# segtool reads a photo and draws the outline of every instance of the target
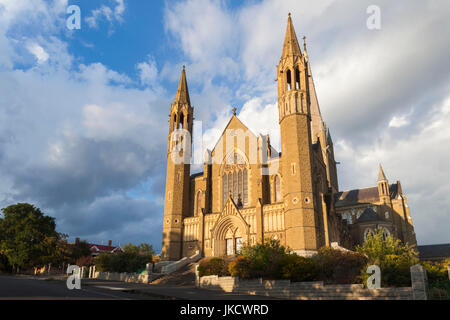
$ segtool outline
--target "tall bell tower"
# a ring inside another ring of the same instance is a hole
[[[286,244],[294,251],[301,255],[309,255],[315,253],[319,246],[319,222],[314,206],[315,201],[313,191],[312,162],[311,121],[308,62],[306,57],[302,54],[294,28],[290,13],[287,28],[281,59],[277,69],[278,97],[279,121],[281,132],[281,142],[282,156],[281,160],[282,192],[285,208]]]
[[[162,256],[163,260],[179,260],[182,254],[183,218],[187,216],[189,211],[190,177],[190,168],[193,120],[193,110],[190,101],[186,77],[185,67],[183,66],[181,77],[174,102],[171,106],[169,118],[169,130],[166,183],[165,203],[163,227]]]

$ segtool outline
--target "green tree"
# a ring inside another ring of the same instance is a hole
[[[20,203],[3,209],[2,208],[3,216],[0,220],[0,233],[3,237],[0,241],[0,253],[6,256],[10,264],[16,269],[17,267],[24,268],[43,264],[48,262],[54,251],[57,242],[62,236],[56,232],[55,219],[45,215],[37,208],[30,204],[24,203]]]
[[[98,271],[115,272],[123,272],[132,273],[144,271],[147,263],[152,262],[154,252],[151,245],[143,243],[137,246],[133,244],[128,244],[123,247],[124,251],[113,254],[107,253],[102,253],[94,259],[94,262]]]
[[[381,270],[381,283],[383,287],[398,286],[411,286],[410,275],[410,267],[418,263],[419,262],[417,250],[407,244],[404,244],[399,240],[390,235],[385,237],[382,229],[377,229],[373,235],[369,233],[364,244],[356,247],[357,251],[367,256],[368,260],[367,266],[372,265],[378,265]],[[369,276],[364,268],[361,273],[364,282],[364,284]]]
[[[69,260],[70,263],[74,263],[79,259],[84,257],[91,256],[91,251],[89,245],[86,241],[80,241],[78,242],[70,245],[70,249]]]

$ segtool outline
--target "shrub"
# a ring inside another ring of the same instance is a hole
[[[420,264],[424,266],[426,268],[428,279],[430,286],[431,286],[436,283],[448,282],[449,278],[448,279],[447,261],[442,261],[444,262],[420,262]]]
[[[108,253],[101,253],[101,254],[95,257],[94,260],[96,268],[96,271],[107,272],[111,272],[111,270],[113,255]]]
[[[85,256],[78,259],[77,258],[76,264],[77,266],[82,267],[82,266],[89,267],[93,265],[94,265],[94,258],[91,256]]]
[[[282,279],[282,262],[286,255],[288,255],[288,249],[281,245],[278,240],[267,240],[262,244],[257,244],[253,246],[244,246],[241,252],[242,256],[252,262],[248,265],[250,269],[249,271],[249,278]]]
[[[215,257],[213,258],[209,258],[203,259],[200,261],[198,269],[200,277],[205,276],[213,275],[224,276],[228,276],[230,275],[228,269],[228,264],[224,259]]]
[[[252,262],[251,260],[247,258],[242,256],[238,256],[238,257],[229,263],[229,271],[231,275],[232,276],[236,276],[242,279],[247,279],[251,278],[252,274]]]
[[[282,278],[291,280],[292,282],[311,281],[317,281],[319,278],[319,265],[315,259],[302,257],[295,254],[287,254],[283,259],[281,265],[282,274]]]
[[[415,249],[395,238],[391,236],[386,237],[386,239],[383,239],[383,229],[378,229],[373,236],[369,233],[365,242],[362,246],[357,246],[357,251],[367,256],[368,259],[366,267],[360,272],[364,285],[369,276],[366,272],[366,268],[370,265],[378,265],[381,270],[381,283],[382,287],[397,287],[410,286],[411,284],[410,267],[418,263],[418,254]]]
[[[313,257],[317,262],[319,270],[319,279],[326,283],[335,284],[346,284],[361,283],[361,271],[367,263],[367,258],[362,254],[349,251],[345,251],[322,247],[319,251],[317,255]]]

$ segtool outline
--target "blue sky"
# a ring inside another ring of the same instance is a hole
[[[368,1],[311,1],[289,0],[234,1],[206,0],[152,1],[130,0],[0,0],[0,207],[24,201],[35,204],[48,214],[56,217],[59,231],[95,242],[135,243],[148,242],[160,249],[164,195],[167,124],[170,103],[174,97],[182,65],[186,65],[188,82],[196,119],[202,121],[204,147],[213,146],[232,113],[232,107],[238,107],[238,117],[256,133],[270,133],[275,146],[279,149],[279,133],[276,100],[275,69],[280,57],[288,12],[291,12],[298,37],[307,36],[308,50],[322,114],[332,132],[339,169],[339,182],[342,190],[371,186],[376,184],[378,164],[382,163],[390,182],[400,180],[407,195],[419,242],[424,244],[449,242],[450,206],[446,201],[450,192],[450,154],[445,146],[450,142],[450,132],[446,124],[450,121],[449,48],[444,40],[450,37],[448,1],[378,1],[382,20],[381,30],[369,30],[366,25]],[[77,5],[81,8],[82,29],[70,31],[66,27],[68,5]]]

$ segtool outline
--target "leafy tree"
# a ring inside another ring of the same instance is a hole
[[[136,246],[136,245],[130,243],[123,246],[123,248],[124,252],[135,253],[137,253],[143,255],[148,255],[152,256],[154,255],[154,251],[152,245],[146,243],[142,243]]]
[[[383,229],[377,229],[373,235],[369,233],[364,244],[356,247],[357,251],[367,256],[368,260],[367,266],[372,265],[378,265],[381,270],[381,283],[383,287],[396,286],[411,286],[410,271],[410,267],[418,263],[419,261],[417,251],[412,247],[391,236],[383,237]],[[364,268],[361,273],[364,282],[364,284],[369,276]]]
[[[76,243],[71,245],[70,246],[70,256],[69,254],[70,259],[70,263],[74,263],[79,259],[87,256],[91,256],[91,251],[89,245],[86,241],[80,241]]]
[[[15,268],[25,268],[46,263],[53,253],[57,241],[62,236],[56,232],[56,228],[55,219],[45,215],[37,208],[30,204],[24,203],[20,203],[3,209],[2,210],[4,217],[0,219],[0,233],[3,237],[0,241],[0,253],[6,256],[10,264]]]
[[[94,260],[97,270],[101,271],[112,272],[123,272],[132,273],[139,272],[145,269],[147,263],[152,262],[153,254],[153,250],[151,245],[145,244],[141,244],[137,246],[132,244],[124,245],[124,252],[119,252],[115,254],[103,253],[96,257]]]

